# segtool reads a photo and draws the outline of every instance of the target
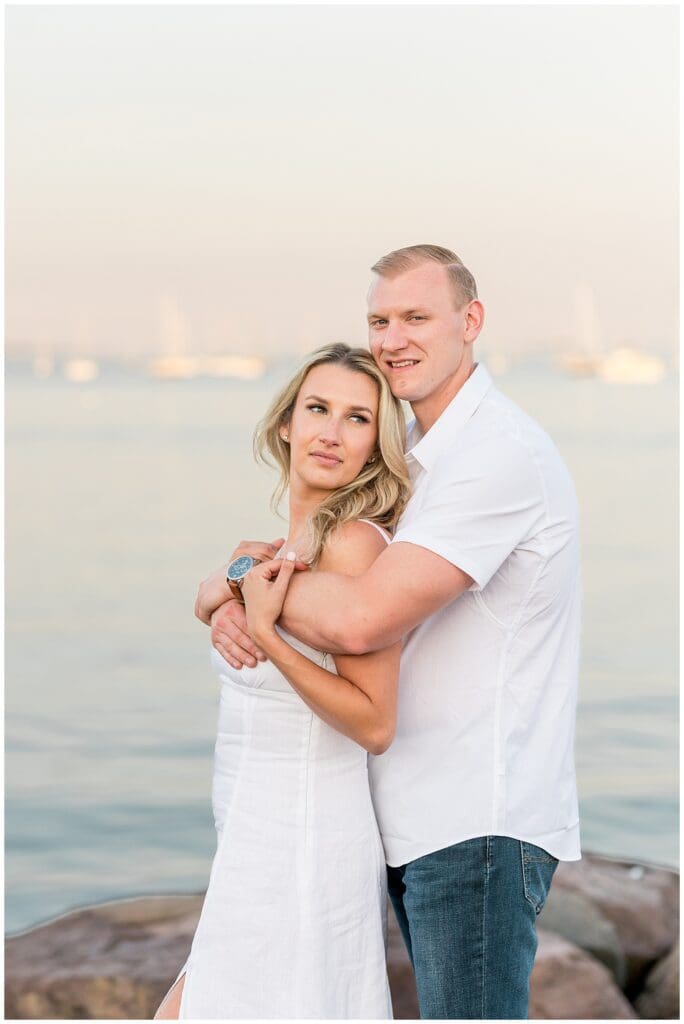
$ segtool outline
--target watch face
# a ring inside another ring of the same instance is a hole
[[[236,558],[229,566],[227,572],[227,579],[234,582],[243,579],[245,576],[255,564],[255,559],[251,556],[246,555]]]

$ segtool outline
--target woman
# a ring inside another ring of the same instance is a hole
[[[282,474],[275,501],[288,489],[290,515],[285,560],[257,564],[240,582],[251,634],[269,660],[237,671],[212,650],[213,663],[222,683],[212,800],[219,839],[207,891],[189,958],[158,1011],[156,1018],[388,1018],[392,1014],[385,964],[385,863],[367,783],[367,751],[380,754],[390,744],[395,726],[399,646],[362,656],[330,656],[302,644],[276,626],[296,559],[325,570],[361,574],[381,552],[408,499],[409,481],[403,456],[404,417],[369,352],[337,344],[316,351],[278,396],[256,432],[255,451],[273,457]],[[228,585],[219,581],[221,600],[229,598]]]

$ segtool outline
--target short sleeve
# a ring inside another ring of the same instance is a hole
[[[442,453],[440,460],[430,471],[418,511],[405,526],[400,525],[393,541],[411,543],[430,550],[458,567],[475,581],[474,589],[483,589],[511,553],[528,535],[543,516],[544,506],[541,478],[532,453],[518,440],[503,436],[496,436],[464,452],[454,447]]]

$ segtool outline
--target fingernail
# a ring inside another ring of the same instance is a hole
[[[294,562],[296,559],[296,552],[292,551],[289,551],[286,556],[287,560],[290,561]]]

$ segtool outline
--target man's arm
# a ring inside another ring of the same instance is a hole
[[[396,642],[422,621],[459,596],[473,584],[472,578],[447,560],[427,549],[411,543],[398,542],[390,545],[362,575],[353,577],[327,572],[301,574],[291,581],[280,622],[294,636],[320,650],[359,655],[386,647]]]
[[[511,435],[496,431],[483,442],[459,453],[457,458],[443,458],[432,471],[428,487],[422,499],[419,514],[399,528],[397,537],[361,577],[350,578],[321,572],[292,581],[281,619],[286,629],[304,641],[324,651],[360,654],[388,646],[475,584],[482,589],[522,539],[544,524],[545,504],[538,466],[527,446]]]
[[[444,459],[433,471],[429,490],[421,502],[420,513],[411,523],[399,527],[397,537],[362,576],[350,577],[322,571],[295,577],[290,586],[281,621],[287,630],[310,645],[334,653],[362,654],[391,644],[475,584],[482,590],[517,545],[544,525],[545,501],[537,463],[526,446],[508,433],[495,432],[482,443],[459,453],[458,459]],[[226,637],[226,653],[240,663],[245,662],[241,645]],[[232,622],[229,631],[239,631],[240,623]],[[233,618],[230,605],[226,616]]]

